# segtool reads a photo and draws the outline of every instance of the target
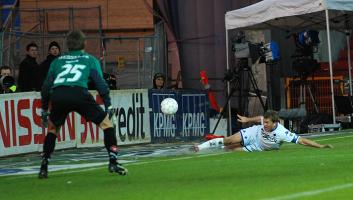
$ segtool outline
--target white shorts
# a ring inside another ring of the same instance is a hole
[[[243,144],[243,150],[248,152],[257,151],[262,151],[261,147],[260,149],[259,137],[261,137],[261,126],[258,126],[257,125],[244,129],[240,130],[240,133],[242,138]]]

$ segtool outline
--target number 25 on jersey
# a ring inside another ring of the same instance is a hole
[[[86,68],[86,65],[76,64],[74,65],[70,64],[66,64],[62,66],[62,69],[64,69],[64,71],[60,72],[57,76],[54,82],[54,84],[62,83],[67,82],[74,82],[80,79],[82,75],[82,73],[81,71]]]

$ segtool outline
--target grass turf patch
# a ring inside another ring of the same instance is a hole
[[[139,163],[125,165],[129,168],[130,175],[124,177],[108,173],[106,166],[94,169],[73,172],[69,171],[51,172],[47,180],[38,180],[36,175],[0,177],[0,199],[33,199],[37,200],[74,199],[80,200],[95,199],[169,199],[173,200],[188,199],[334,199],[350,199],[353,195],[353,138],[338,136],[327,136],[313,139],[322,143],[330,143],[334,145],[335,149],[318,149],[291,144],[286,144],[278,151],[259,152],[249,153],[243,152],[227,153],[219,152],[215,155],[211,154],[191,154],[180,156],[155,158]]]

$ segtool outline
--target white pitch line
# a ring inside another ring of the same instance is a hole
[[[129,165],[136,165],[149,164],[161,162],[175,161],[180,160],[186,160],[198,157],[206,157],[218,155],[229,153],[232,153],[230,152],[219,152],[221,153],[206,154],[202,154],[197,156],[193,156],[183,157],[167,159],[163,160],[147,161],[138,162],[126,164]]]
[[[270,198],[262,199],[265,200],[283,200],[294,199],[304,197],[311,196],[319,194],[333,191],[340,190],[353,187],[353,183],[346,183],[348,184],[338,185],[331,187],[314,190],[303,192],[301,192],[294,194],[287,195]]]
[[[190,156],[186,157],[174,158],[163,160],[147,161],[128,163],[126,163],[125,166],[134,165],[152,164],[153,163],[164,162],[182,160],[186,160],[198,157],[207,157],[229,153],[231,152],[222,152],[218,153],[208,154],[203,154],[196,156]],[[67,171],[55,171],[55,174],[53,175],[64,174],[69,174],[81,172],[89,171],[98,169],[107,167],[105,166],[98,166],[94,167],[90,167],[82,169],[73,170]],[[28,174],[26,175],[20,175],[6,176],[10,179],[16,179],[28,177],[33,177],[38,175],[36,174]]]
[[[347,136],[335,137],[322,139],[315,140],[318,141],[323,141],[336,139],[347,138],[353,137],[353,135],[349,135]]]
[[[175,161],[180,160],[186,160],[191,159],[197,157],[206,157],[218,155],[229,153],[230,152],[222,152],[220,153],[208,154],[204,154],[196,156],[190,156],[186,157],[174,158],[164,160],[146,161],[130,163],[125,164],[125,166],[134,165],[138,165],[149,164],[161,162]],[[99,166],[97,167],[93,167],[85,169],[70,171],[58,172],[55,174],[67,174],[79,172],[90,171],[95,169],[104,168],[103,166]]]

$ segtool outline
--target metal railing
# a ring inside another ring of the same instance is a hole
[[[50,42],[55,41],[59,43],[61,47],[61,52],[68,51],[65,42],[66,35],[69,31],[77,28],[82,30],[87,35],[87,40],[86,51],[101,60],[102,67],[104,72],[114,74],[117,78],[117,86],[119,89],[142,88],[151,88],[154,73],[159,72],[166,72],[167,65],[165,55],[165,35],[162,22],[155,25],[155,33],[150,36],[120,37],[108,36],[104,36],[102,29],[101,11],[99,6],[92,8],[70,8],[50,9],[12,10],[7,18],[6,25],[0,33],[0,65],[8,65],[12,67],[15,78],[17,78],[19,65],[26,55],[26,45],[34,41],[39,46],[39,55],[37,59],[38,64],[44,61],[48,53],[48,46]]]

